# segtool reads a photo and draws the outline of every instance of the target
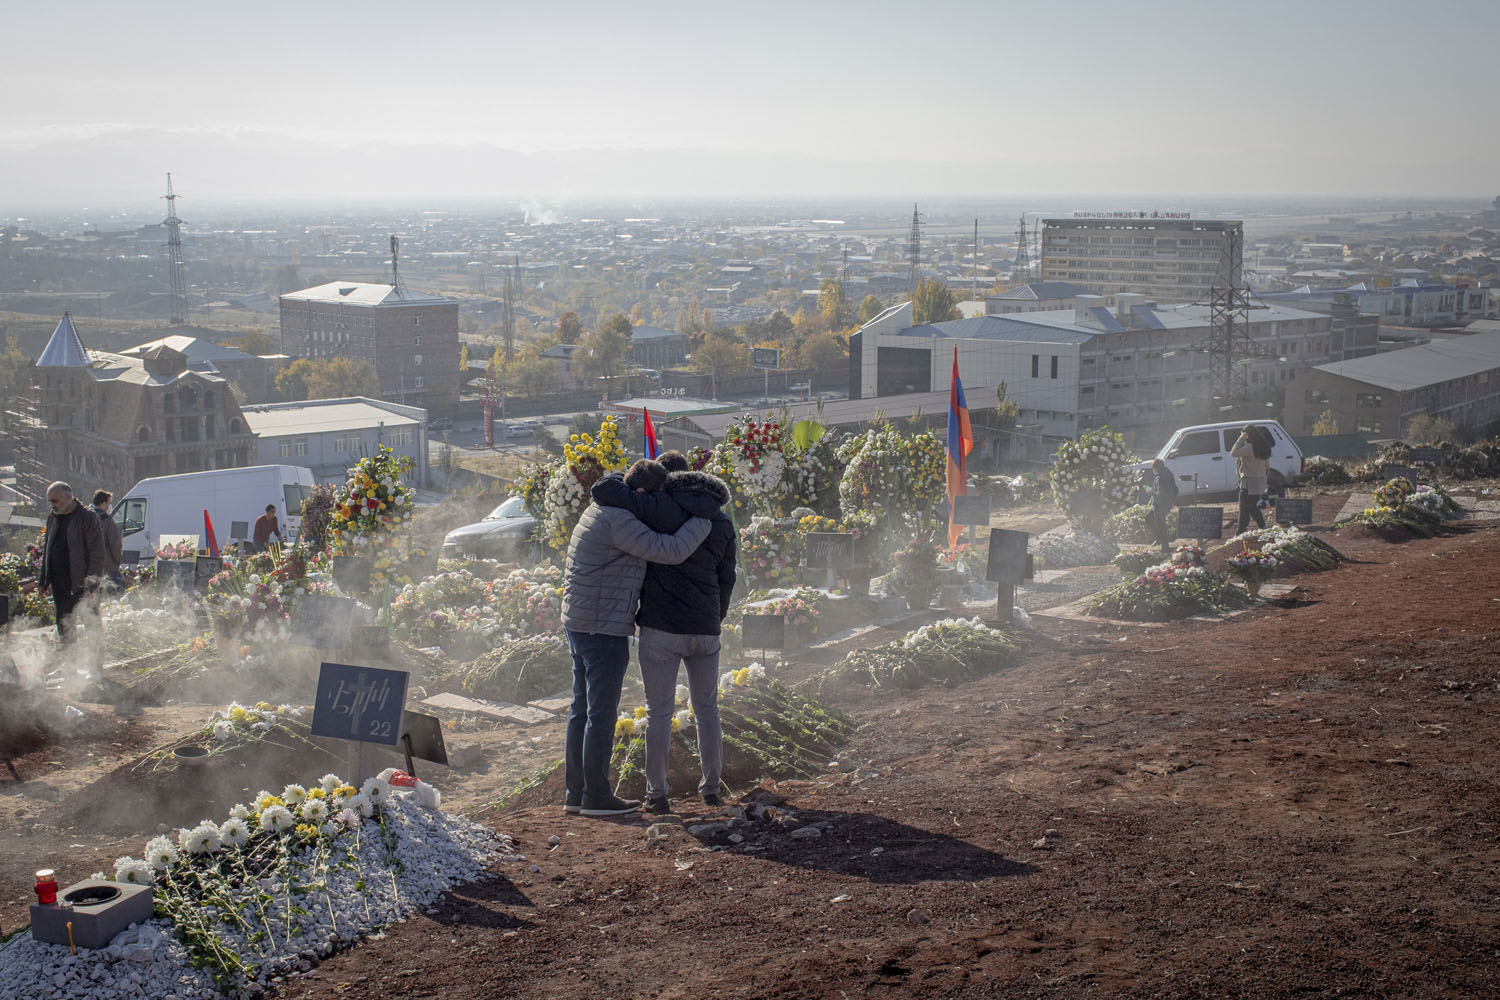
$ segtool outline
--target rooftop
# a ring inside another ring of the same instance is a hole
[[[173,335],[123,350],[120,355],[128,357],[144,357],[148,351],[160,347],[167,347],[184,355],[190,368],[219,361],[250,361],[253,356],[234,348],[221,345],[210,340],[182,335]]]
[[[1081,295],[1092,294],[1090,289],[1068,282],[1054,281],[1052,282],[1035,282],[1023,285],[995,294],[987,296],[987,298],[1008,301],[1036,301],[1071,298]]]
[[[385,307],[450,303],[456,301],[445,297],[407,290],[399,293],[392,285],[369,283],[336,281],[281,295],[281,300],[323,303],[339,303],[367,307]]]
[[[1319,365],[1314,369],[1394,391],[1408,391],[1500,369],[1500,332],[1485,332],[1466,336],[1440,340],[1347,361]]]
[[[369,429],[383,423],[387,427],[415,425],[424,422],[425,412],[412,407],[396,407],[392,404],[384,404],[361,397],[291,403],[265,404],[241,407],[249,428],[266,438],[294,434],[311,434]]]

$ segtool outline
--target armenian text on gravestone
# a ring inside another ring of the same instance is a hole
[[[389,670],[362,666],[323,662],[320,668],[311,729],[312,734],[323,737],[396,746],[402,732],[405,699],[409,675],[406,671]]]
[[[954,499],[953,521],[954,525],[984,527],[989,525],[991,512],[991,505],[989,496],[961,495]]]
[[[756,615],[746,614],[742,620],[742,644],[745,649],[780,650],[785,649],[785,617],[781,615],[760,614]]]
[[[853,565],[853,537],[850,533],[834,532],[810,532],[805,535],[806,564],[810,568],[845,569]]]
[[[1217,507],[1180,507],[1178,511],[1178,526],[1177,537],[1189,539],[1219,539],[1223,537],[1223,511]]]
[[[1313,523],[1313,500],[1309,498],[1298,498],[1276,497],[1274,504],[1276,520],[1296,525]]]

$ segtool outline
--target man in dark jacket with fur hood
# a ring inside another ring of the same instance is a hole
[[[709,517],[709,535],[687,559],[678,565],[648,564],[636,623],[640,626],[639,656],[647,704],[646,763],[648,810],[657,814],[669,812],[667,772],[679,664],[685,664],[700,753],[701,775],[699,791],[708,806],[721,806],[722,735],[717,702],[721,623],[729,608],[736,577],[736,537],[732,522],[722,509],[731,497],[725,484],[713,475],[689,470],[681,453],[669,452],[660,457],[661,465],[670,471],[662,490],[609,475],[594,485],[592,496],[597,504],[628,509],[655,532],[673,532],[693,515]]]

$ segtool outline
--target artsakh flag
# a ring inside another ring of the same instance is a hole
[[[954,350],[947,429],[947,495],[950,511],[948,535],[948,543],[950,547],[956,544],[962,527],[954,523],[954,512],[956,497],[967,494],[967,475],[966,458],[972,449],[974,441],[967,407],[958,367],[957,348],[956,344]]]
[[[659,446],[648,408],[643,407],[644,421],[644,454],[646,459],[655,460],[659,453]]]
[[[218,558],[220,553],[216,538],[209,514],[208,510],[204,508],[204,523],[206,540],[211,556]]]

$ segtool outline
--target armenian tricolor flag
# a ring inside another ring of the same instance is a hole
[[[644,439],[644,457],[649,460],[655,460],[659,454],[659,446],[648,408],[643,407],[644,423],[643,427]]]
[[[205,534],[208,548],[211,556],[218,558],[220,553],[214,530],[208,510],[204,509],[203,513]]]
[[[956,497],[967,494],[967,473],[966,458],[972,449],[974,440],[964,393],[959,375],[957,349],[955,344],[953,359],[947,431],[947,497],[949,505],[948,543],[950,547],[956,544],[962,529],[953,520]]]

